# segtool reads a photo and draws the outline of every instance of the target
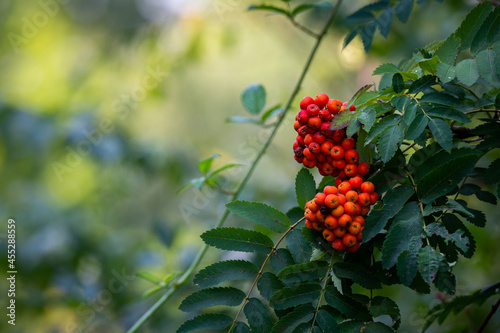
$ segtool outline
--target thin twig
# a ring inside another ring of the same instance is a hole
[[[276,243],[267,256],[262,265],[248,292],[233,321],[229,330],[230,333],[234,327],[241,312],[246,304],[249,300],[252,292],[255,286],[262,275],[265,267],[270,258],[285,237],[301,222],[306,218],[303,217],[289,228],[280,238]]]
[[[333,265],[333,262],[335,251],[333,251],[330,260],[328,268],[326,273],[324,277],[324,281],[322,290],[318,299],[318,302],[316,306],[315,312],[311,326],[309,333],[312,333],[314,329],[314,325],[316,321],[317,315],[319,311],[320,306],[325,293],[328,282],[328,278]]]
[[[493,305],[491,311],[490,311],[477,332],[478,333],[482,333],[486,327],[488,323],[492,317],[499,307],[500,305],[500,297],[497,302]]]
[[[316,41],[306,61],[305,65],[293,90],[286,104],[283,109],[283,112],[276,125],[265,143],[252,163],[244,178],[231,198],[230,201],[236,200],[242,192],[263,155],[264,155],[285,118],[286,114],[297,95],[324,36],[325,36],[343,0],[339,0],[334,8],[330,13],[326,23],[316,39]],[[209,246],[205,244],[199,251],[191,264],[180,278],[174,283],[172,287],[166,290],[165,294],[152,305],[134,324],[126,333],[136,333],[140,327],[171,297],[178,288],[188,282],[207,251]],[[219,227],[224,224],[230,212],[226,208],[214,227]]]

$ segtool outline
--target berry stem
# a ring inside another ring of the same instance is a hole
[[[253,290],[258,281],[262,275],[265,267],[270,258],[285,237],[301,222],[306,218],[303,217],[289,228],[280,238],[273,247],[267,256],[262,265],[248,292],[234,319],[228,332],[232,332],[233,329],[237,322],[237,320],[241,312],[248,301]]]
[[[295,86],[286,104],[283,109],[283,112],[270,135],[256,157],[236,191],[232,196],[230,201],[236,200],[240,195],[245,187],[260,160],[267,150],[278,130],[285,118],[286,114],[299,91],[306,75],[321,43],[329,28],[333,22],[336,14],[343,0],[338,0],[334,8],[330,13],[326,22],[322,29],[316,38],[316,42],[313,47],[307,59],[303,69]],[[189,281],[203,258],[209,246],[205,244],[200,250],[191,264],[180,278],[146,311],[134,324],[126,333],[132,333],[137,332],[154,313],[166,302],[167,302],[177,289]],[[224,224],[229,214],[229,210],[226,208],[217,223],[215,227],[219,227]]]

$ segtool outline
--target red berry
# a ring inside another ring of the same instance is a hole
[[[368,163],[364,162],[360,163],[359,162],[358,169],[358,173],[363,176],[368,174],[369,173],[370,165]]]
[[[356,108],[353,103],[349,108],[348,110],[351,111],[355,111],[356,109]]]
[[[350,149],[345,151],[345,155],[344,157],[347,163],[357,163],[359,160],[359,153],[354,149]]]
[[[313,143],[310,143],[308,147],[311,152],[311,153],[316,154],[318,154],[320,151],[320,145],[317,143],[315,142],[311,142]]]
[[[361,184],[362,184],[363,180],[360,176],[355,176],[349,179],[349,183],[351,184],[352,189],[356,189],[360,188]],[[359,171],[359,165],[358,167],[358,173]]]
[[[319,112],[319,117],[324,121],[328,122],[332,120],[333,118],[332,114],[327,110],[325,109]]]
[[[327,104],[329,100],[329,96],[323,93],[320,93],[315,97],[314,102],[316,104],[321,108],[325,107]]]
[[[369,194],[374,192],[375,188],[374,184],[368,181],[361,183],[361,191],[368,193],[370,193]]]
[[[344,149],[347,150],[355,148],[356,142],[353,138],[345,138],[342,142],[341,144]]]
[[[345,151],[341,146],[337,145],[336,145],[332,147],[330,154],[332,158],[337,159],[341,159],[344,157]]]
[[[315,117],[319,115],[320,109],[316,104],[311,104],[307,106],[307,112],[310,117]]]
[[[306,158],[304,158],[302,163],[303,163],[304,166],[308,168],[314,168],[316,166],[317,162],[317,161],[313,159],[314,160],[310,160]]]
[[[322,121],[319,117],[310,117],[308,121],[308,126],[313,129],[319,129],[321,126],[323,122]]]
[[[370,204],[373,205],[376,203],[379,197],[377,193],[376,192],[372,192],[370,195]]]
[[[354,177],[357,173],[357,168],[356,164],[352,163],[348,163],[350,164],[346,164],[345,168],[343,170],[347,177]]]
[[[339,130],[335,130],[333,134],[332,139],[336,142],[341,142],[343,139],[345,135],[345,131],[341,129]]]
[[[340,100],[332,99],[327,102],[327,107],[330,112],[334,115],[338,113],[339,112],[342,105],[342,103]]]
[[[297,115],[297,120],[300,124],[305,125],[306,125],[309,119],[309,116],[306,110],[301,110]]]
[[[303,111],[304,110],[306,109],[308,105],[313,104],[314,102],[313,98],[309,96],[307,96],[303,98],[300,103],[300,107]]]
[[[326,141],[326,137],[320,133],[318,132],[316,132],[313,136],[313,138],[314,142],[315,142],[321,145]]]
[[[344,195],[349,191],[351,190],[351,186],[349,182],[347,181],[343,181],[337,186],[338,188],[339,193],[344,194]]]

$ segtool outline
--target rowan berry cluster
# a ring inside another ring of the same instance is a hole
[[[358,173],[357,166],[359,155],[355,149],[356,141],[352,138],[347,138],[343,129],[333,131],[330,129],[331,121],[338,113],[344,111],[348,102],[343,103],[339,100],[331,99],[324,93],[320,93],[314,99],[308,96],[303,98],[300,104],[301,111],[297,114],[294,127],[298,134],[293,145],[294,157],[297,162],[302,164],[306,167],[311,168],[318,167],[320,174],[324,176],[329,175],[343,179],[354,176]],[[350,106],[349,111],[355,111],[354,105]]]
[[[378,199],[373,183],[365,181],[363,177],[369,174],[370,164],[363,162],[359,163],[359,153],[355,150],[356,142],[353,138],[347,138],[344,130],[330,130],[331,120],[340,112],[344,111],[347,104],[335,99],[330,99],[326,94],[320,93],[314,99],[308,96],[300,102],[301,111],[297,115],[294,127],[298,134],[293,146],[296,161],[309,168],[318,167],[320,174],[324,176],[329,175],[336,177],[334,186],[326,186],[323,192],[317,193],[315,198],[306,203],[305,210],[306,226],[323,232],[323,237],[328,241],[332,242],[332,246],[335,250],[342,251],[346,249],[351,252],[356,252],[362,240],[362,230],[365,222],[364,218]],[[355,111],[355,107],[351,106],[348,111]]]

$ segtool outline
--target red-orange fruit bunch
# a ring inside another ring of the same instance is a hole
[[[327,241],[332,242],[332,246],[335,250],[342,251],[346,249],[350,252],[356,252],[359,248],[365,221],[364,217],[368,214],[371,206],[375,204],[378,199],[378,195],[372,182],[367,181],[357,184],[358,180],[352,178],[348,181],[343,181],[337,186],[326,186],[322,192],[317,193],[314,198],[306,203],[305,208],[305,226],[323,232],[323,236]]]

